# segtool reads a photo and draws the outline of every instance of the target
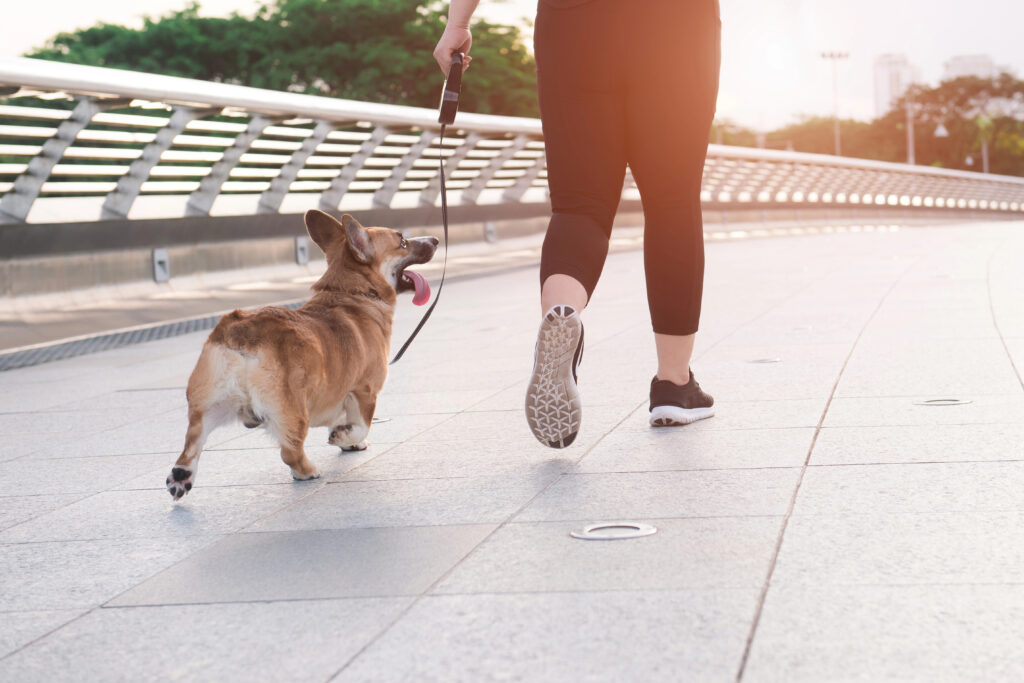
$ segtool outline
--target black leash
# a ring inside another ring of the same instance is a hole
[[[458,52],[452,54],[452,61],[442,94],[439,117],[440,128],[439,151],[439,167],[444,245],[444,253],[442,275],[434,300],[414,330],[388,365],[392,365],[400,359],[430,317],[439,300],[445,279],[447,259],[448,239],[448,215],[443,144],[446,127],[453,123],[458,108],[464,55]]]

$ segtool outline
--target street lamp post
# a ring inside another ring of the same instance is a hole
[[[916,162],[915,155],[914,123],[915,111],[915,103],[909,100],[906,102],[907,132],[907,163],[913,166]]]
[[[828,60],[832,63],[833,77],[834,120],[835,150],[835,155],[840,157],[841,153],[838,87],[838,62],[849,57],[849,53],[843,52],[821,52],[821,58]]]

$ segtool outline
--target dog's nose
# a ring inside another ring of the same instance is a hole
[[[436,247],[439,243],[439,242],[438,238],[431,236],[430,235],[429,240],[432,245]]]

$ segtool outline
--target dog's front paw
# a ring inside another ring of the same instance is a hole
[[[362,451],[367,449],[369,445],[368,441],[364,440],[358,443],[349,445],[344,445],[340,446],[341,450],[345,452],[358,451]]]
[[[186,468],[178,466],[174,466],[166,480],[166,485],[170,494],[175,501],[179,500],[190,491],[193,485],[193,479],[194,473],[190,470]]]
[[[292,467],[292,475],[294,480],[299,481],[313,480],[321,477],[321,474],[316,467],[312,467],[312,469],[308,471],[298,471]]]

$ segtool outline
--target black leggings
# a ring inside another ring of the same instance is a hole
[[[535,46],[541,115],[545,140],[552,215],[542,252],[541,283],[554,274],[566,274],[580,281],[591,296],[602,271],[628,163],[640,191],[645,218],[644,260],[650,311],[654,332],[685,336],[697,332],[701,308],[704,262],[700,192],[703,167],[717,98],[720,57],[720,21],[717,0],[596,0],[560,9],[540,2],[535,28]]]

